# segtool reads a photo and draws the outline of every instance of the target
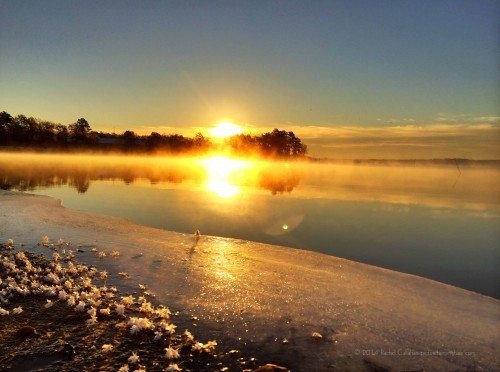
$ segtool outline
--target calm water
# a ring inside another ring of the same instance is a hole
[[[189,159],[94,156],[68,156],[21,154],[0,154],[0,186],[7,188],[29,191],[62,199],[66,207],[123,217],[148,226],[189,233],[199,229],[203,234],[245,239],[312,250],[426,277],[500,298],[500,223],[500,168],[496,166],[368,165],[284,163],[269,163],[233,160],[221,157],[202,159]]]

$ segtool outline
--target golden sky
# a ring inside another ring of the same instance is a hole
[[[22,114],[65,124],[86,117],[93,129],[121,132],[131,129],[139,133],[157,132],[194,134],[224,120],[241,125],[247,130],[264,131],[274,128],[292,130],[307,143],[313,156],[352,157],[452,157],[499,158],[496,148],[499,140],[500,3],[496,1],[457,1],[447,0],[432,2],[355,1],[325,2],[184,2],[158,1],[134,2],[112,1],[103,2],[25,1],[0,2],[0,109],[15,115]]]

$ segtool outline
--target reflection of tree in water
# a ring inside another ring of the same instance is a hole
[[[77,192],[80,193],[85,193],[89,189],[91,181],[89,175],[87,174],[79,174],[75,176],[70,178],[69,177],[67,184],[72,187],[76,188]]]
[[[10,190],[12,189],[20,191],[32,191],[38,188],[42,188],[59,186],[67,184],[65,180],[52,176],[44,178],[38,177],[32,174],[11,174],[0,167],[0,188],[6,190]]]
[[[135,180],[135,178],[132,174],[128,173],[122,176],[122,179],[125,184],[128,185],[132,184]]]
[[[157,184],[161,182],[178,184],[188,179],[200,184],[204,182],[205,175],[199,166],[185,165],[174,165],[164,164],[159,167],[148,164],[121,165],[117,164],[111,166],[107,164],[89,164],[85,166],[67,163],[63,164],[40,162],[33,162],[15,163],[0,159],[0,189],[8,190],[31,191],[41,188],[59,187],[67,185],[76,189],[79,194],[87,192],[92,182],[98,180],[102,181],[121,180],[128,185],[139,179],[148,180],[152,184]],[[273,195],[286,193],[290,193],[299,183],[301,178],[300,174],[287,169],[280,169],[273,165],[258,171],[256,177],[252,183],[256,186],[271,191]]]
[[[65,167],[58,168],[57,165],[51,164],[42,165],[8,164],[0,161],[0,188],[6,190],[31,191],[40,188],[49,188],[67,185],[76,189],[78,193],[85,193],[89,188],[92,180],[99,179],[98,175],[93,177],[91,172],[79,169],[76,167],[72,169]]]
[[[284,172],[276,171],[265,171],[260,174],[259,181],[259,186],[264,189],[270,190],[273,195],[287,193],[291,193],[295,187],[297,187],[300,181],[301,177],[299,173],[288,171]]]

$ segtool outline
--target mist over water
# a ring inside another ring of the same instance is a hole
[[[123,217],[138,223],[163,229],[190,233],[198,229],[204,234],[252,240],[316,251],[426,277],[500,298],[498,262],[500,258],[499,250],[500,194],[498,190],[500,168],[494,164],[486,165],[397,163],[377,164],[284,162],[268,162],[227,158],[217,155],[199,158],[83,155],[18,154],[0,153],[0,187],[52,196],[62,200],[66,207]]]

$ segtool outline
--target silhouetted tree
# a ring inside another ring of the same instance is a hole
[[[127,130],[122,134],[122,138],[123,138],[125,146],[128,148],[134,147],[136,143],[136,135],[133,131]]]
[[[69,125],[70,136],[74,143],[80,144],[84,144],[88,141],[91,130],[90,125],[85,118],[81,118],[77,120],[77,122]]]
[[[267,154],[276,155],[280,157],[291,157],[305,155],[307,151],[307,147],[301,143],[301,140],[295,136],[293,132],[282,131],[275,128],[273,131],[261,135],[258,141],[262,150]]]
[[[196,147],[197,150],[208,149],[211,145],[211,143],[209,139],[203,136],[203,134],[198,132],[195,136],[193,143],[194,147]]]
[[[24,145],[31,142],[32,138],[29,133],[30,129],[29,119],[23,115],[18,115],[11,123],[9,130],[11,135],[12,141],[16,144],[20,144]]]
[[[260,152],[260,148],[258,138],[254,136],[247,134],[241,134],[230,137],[228,140],[228,143],[234,153],[244,155]]]
[[[94,131],[91,131],[88,135],[86,141],[86,143],[90,146],[95,146],[99,145],[100,141],[100,138],[98,132]]]
[[[162,144],[171,152],[181,152],[182,150],[186,150],[190,148],[192,143],[192,141],[181,135],[178,134],[175,134],[171,135],[163,136]]]
[[[9,144],[11,140],[11,136],[10,129],[12,125],[13,117],[8,113],[4,111],[0,112],[0,145],[5,145]]]
[[[60,146],[67,146],[69,137],[69,131],[67,127],[63,125],[59,124],[58,123],[55,127],[55,135],[56,143]]]
[[[67,126],[20,115],[15,118],[3,110],[0,114],[0,145],[47,147],[54,146],[65,148],[72,146],[91,147],[100,146],[101,149],[120,149],[128,151],[165,151],[173,153],[199,151],[206,151],[214,146],[209,139],[198,133],[192,138],[176,134],[163,135],[153,131],[149,136],[138,136],[133,131],[127,130],[121,135],[92,131],[90,125],[86,119],[82,118]],[[299,157],[307,154],[307,146],[292,132],[275,129],[273,131],[256,136],[245,134],[233,136],[225,142],[234,153],[245,155],[256,153],[271,157]]]
[[[161,144],[162,140],[162,136],[158,133],[157,132],[153,132],[147,137],[146,142],[146,148],[148,148],[150,150],[154,150],[158,148]]]
[[[36,132],[34,138],[36,143],[45,146],[49,146],[55,144],[55,124],[47,121],[39,121],[38,123]]]
[[[258,152],[263,155],[274,157],[297,157],[304,156],[307,152],[307,146],[302,143],[300,139],[296,137],[294,133],[275,129],[271,132],[268,132],[258,136],[253,136],[246,134],[241,134],[230,138],[228,142],[234,152],[241,154],[245,154]]]

